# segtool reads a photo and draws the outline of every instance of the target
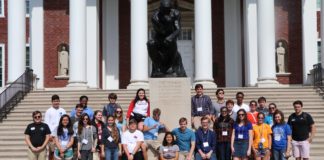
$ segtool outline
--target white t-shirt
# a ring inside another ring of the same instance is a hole
[[[136,146],[136,143],[140,141],[144,141],[144,137],[142,132],[138,130],[134,131],[136,132],[130,133],[128,129],[127,131],[123,133],[122,137],[121,141],[122,139],[122,144],[126,144],[128,149],[129,153],[133,153],[134,150]]]
[[[240,107],[238,104],[235,104],[233,108],[233,112],[238,113],[236,112],[240,109],[243,109],[247,112],[251,111],[250,110],[250,108],[247,104],[243,103],[242,104]]]
[[[136,102],[134,107],[133,112],[138,113],[142,115],[147,116],[148,104],[148,102],[144,100],[140,101],[138,101]]]
[[[54,129],[58,126],[59,122],[60,119],[62,115],[66,114],[66,111],[62,108],[55,109],[54,107],[50,107],[46,112],[45,114],[44,121],[49,127],[52,133],[53,133]]]

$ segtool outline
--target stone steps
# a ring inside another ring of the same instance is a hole
[[[86,91],[34,91],[26,96],[14,109],[0,125],[0,160],[21,160],[26,159],[26,146],[24,140],[24,134],[23,134],[27,124],[31,123],[32,119],[31,114],[34,110],[40,110],[43,114],[51,105],[51,101],[50,99],[53,94],[58,94],[61,99],[61,106],[69,113],[78,101],[81,95],[87,95],[89,98],[89,105],[95,110],[102,110],[103,105],[108,102],[107,95],[113,92],[117,94],[118,98],[117,102],[123,107],[125,113],[131,100],[135,97],[136,90],[88,90]],[[225,97],[235,100],[235,95],[237,91],[242,91],[245,95],[245,103],[247,103],[253,99],[257,100],[258,97],[262,96],[266,97],[268,103],[274,102],[285,114],[286,119],[293,111],[292,102],[298,99],[302,100],[304,103],[304,111],[309,112],[314,118],[317,128],[316,136],[311,147],[311,160],[323,160],[324,138],[324,102],[322,97],[311,87],[290,87],[288,88],[268,88],[264,89],[254,88],[225,88]],[[205,89],[204,94],[211,96],[212,100],[215,101],[215,90]],[[163,113],[172,116],[181,116],[177,113]],[[194,90],[192,90],[192,94],[194,94]],[[149,94],[149,90],[145,93]]]

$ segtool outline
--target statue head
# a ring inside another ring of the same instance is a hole
[[[171,0],[161,0],[160,3],[160,10],[164,13],[169,13],[171,9],[172,5]]]

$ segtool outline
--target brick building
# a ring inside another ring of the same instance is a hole
[[[146,48],[146,42],[150,37],[152,29],[150,18],[154,10],[159,8],[159,0],[26,0],[17,0],[13,1],[5,0],[0,0],[0,87],[4,87],[8,83],[13,81],[28,67],[32,68],[37,77],[37,89],[48,88],[77,87],[111,89],[146,87],[151,68]],[[320,45],[319,35],[320,25],[320,0],[267,0],[263,1],[247,0],[176,0],[176,7],[181,11],[182,23],[182,31],[178,39],[178,47],[182,57],[185,69],[193,84],[202,83],[210,87],[269,86],[274,86],[280,84],[310,84],[310,79],[309,75],[313,65],[321,61],[318,49]],[[284,72],[279,72],[276,50],[279,46],[279,41],[284,50]],[[60,55],[69,54],[67,61],[69,66],[66,72],[59,67],[62,62]],[[67,48],[63,54],[62,48]]]

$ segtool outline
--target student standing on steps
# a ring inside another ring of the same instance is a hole
[[[40,111],[34,111],[32,114],[33,119],[33,123],[30,123],[27,127],[24,134],[25,134],[25,141],[28,147],[28,159],[31,160],[46,160],[46,146],[49,140],[51,132],[47,124],[41,122],[42,120],[42,115]]]
[[[44,119],[44,122],[49,126],[51,133],[53,133],[55,128],[59,125],[59,121],[61,117],[62,116],[67,113],[66,112],[63,108],[60,107],[60,99],[58,95],[53,95],[51,99],[52,103],[52,107],[51,107],[46,111]],[[48,145],[49,149],[49,160],[53,160],[54,156],[54,151],[55,147],[54,136],[52,135],[51,134]]]

